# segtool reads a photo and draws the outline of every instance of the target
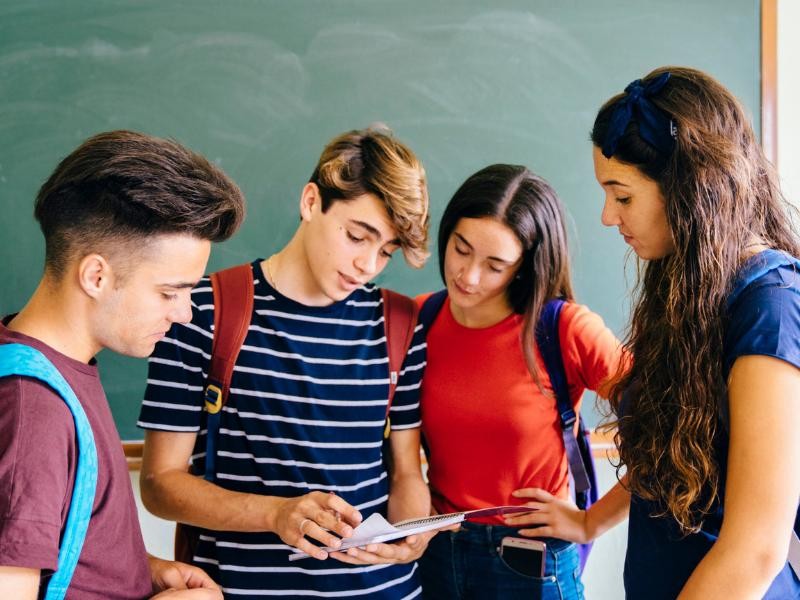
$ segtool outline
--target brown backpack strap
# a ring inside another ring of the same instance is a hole
[[[383,304],[384,322],[389,364],[389,393],[386,414],[386,424],[383,437],[388,438],[390,431],[390,421],[389,414],[402,366],[411,344],[417,322],[418,312],[418,307],[414,300],[406,296],[387,289],[381,289]]]
[[[216,440],[220,424],[219,412],[227,402],[234,366],[250,325],[254,301],[253,275],[251,265],[247,263],[213,273],[210,277],[214,301],[214,327],[211,359],[204,392],[205,409],[208,413],[206,444],[205,478],[209,481],[215,481]],[[177,522],[175,536],[175,559],[191,563],[199,540],[199,528]]]
[[[254,289],[252,267],[247,263],[214,273],[210,276],[214,299],[214,329],[212,351],[205,393],[205,409],[212,414],[216,414],[226,404],[235,363],[247,333],[251,318],[254,300]]]

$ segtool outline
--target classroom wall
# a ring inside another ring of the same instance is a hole
[[[492,162],[525,163],[552,183],[567,207],[574,279],[578,298],[602,316],[613,330],[622,334],[627,320],[633,271],[617,230],[600,226],[601,193],[593,177],[588,133],[598,106],[633,79],[663,64],[689,64],[713,73],[743,101],[759,130],[759,0],[635,0],[554,2],[547,0],[463,0],[447,2],[372,0],[228,0],[80,0],[2,0],[0,6],[0,242],[5,286],[0,286],[0,313],[18,310],[39,280],[44,248],[31,212],[35,191],[64,155],[88,136],[101,130],[128,128],[176,138],[216,161],[239,183],[249,199],[248,218],[236,238],[213,248],[210,270],[269,255],[286,242],[297,223],[297,197],[324,143],[339,131],[385,120],[420,155],[428,174],[434,225],[456,187],[472,172]],[[146,377],[146,362],[103,352],[99,365],[112,410],[123,439],[142,439],[135,423]],[[435,253],[423,271],[412,271],[398,257],[377,281],[410,295],[441,287]],[[590,424],[600,416],[587,409]]]
[[[800,3],[796,0],[778,0],[778,92],[777,96],[778,156],[778,167],[786,197],[800,208],[800,67],[800,37],[798,33],[800,26]]]

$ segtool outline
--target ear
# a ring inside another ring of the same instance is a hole
[[[105,290],[110,289],[113,285],[113,274],[111,266],[107,260],[101,255],[94,253],[88,255],[81,259],[78,265],[78,281],[80,286],[87,295],[93,298],[98,298]]]
[[[301,193],[300,204],[300,215],[302,221],[310,221],[314,213],[321,211],[321,204],[322,198],[318,186],[314,183],[309,182],[304,187]]]

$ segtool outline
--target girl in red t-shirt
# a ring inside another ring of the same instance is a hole
[[[577,412],[584,389],[600,390],[618,366],[619,344],[600,317],[574,302],[562,206],[551,185],[522,166],[500,164],[487,167],[469,177],[446,206],[438,234],[440,271],[449,295],[427,333],[427,363],[421,394],[422,427],[429,451],[429,477],[435,511],[442,513],[529,502],[536,487],[562,498],[568,497],[569,474],[556,403],[544,364],[534,341],[534,330],[544,304],[555,297],[567,300],[559,320],[559,341],[571,398]],[[513,518],[491,517],[478,524],[467,523],[458,531],[446,531],[433,538],[420,564],[425,598],[583,598],[577,546],[559,539],[544,539],[546,547],[544,576],[529,576],[510,566],[497,551],[503,537],[536,537],[535,513]]]

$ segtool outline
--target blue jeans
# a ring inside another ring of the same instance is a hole
[[[519,536],[516,529],[503,526],[462,523],[461,530],[441,532],[432,539],[424,555],[419,561],[423,598],[433,600],[484,600],[488,599],[505,600],[521,599],[530,600],[583,600],[583,585],[580,578],[580,567],[577,546],[569,542],[550,538],[542,538],[547,545],[545,572],[545,577],[532,577],[518,573],[504,562],[497,549],[504,536]]]

